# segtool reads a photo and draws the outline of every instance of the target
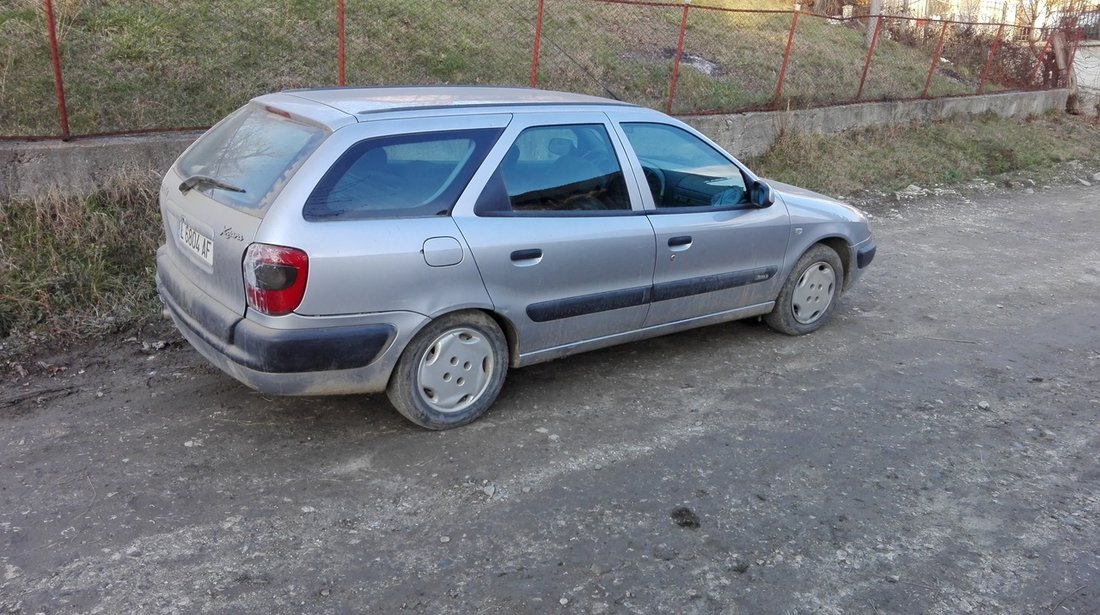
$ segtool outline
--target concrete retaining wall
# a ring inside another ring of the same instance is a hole
[[[781,132],[785,130],[800,134],[833,134],[860,128],[905,124],[992,113],[1004,117],[1025,117],[1065,108],[1068,92],[1064,89],[1033,92],[1019,92],[913,101],[863,103],[814,109],[770,112],[754,112],[741,114],[684,118],[686,122],[703,132],[736,156],[747,157],[764,154],[772,145]]]
[[[758,155],[767,152],[781,131],[831,134],[859,128],[935,120],[992,113],[1003,116],[1023,117],[1065,107],[1066,89],[1039,92],[1009,93],[921,101],[865,103],[817,109],[692,117],[684,119],[739,157]],[[80,139],[70,142],[0,142],[0,199],[40,194],[52,189],[70,192],[88,192],[114,177],[138,173],[163,172],[200,133],[165,133],[152,135]]]

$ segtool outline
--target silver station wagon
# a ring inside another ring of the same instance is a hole
[[[779,332],[803,335],[821,326],[876,253],[866,219],[858,210],[816,193],[761,179],[710,140],[680,121],[649,109],[590,96],[525,89],[469,87],[394,87],[290,91],[258,97],[209,130],[180,157],[162,181],[160,203],[167,239],[157,254],[157,288],[179,330],[204,357],[233,377],[258,391],[285,396],[385,392],[397,410],[417,425],[438,430],[468,423],[489,409],[502,387],[508,369],[685,329],[758,315]]]

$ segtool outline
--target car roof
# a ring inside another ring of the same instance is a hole
[[[440,109],[531,106],[536,105],[596,105],[635,106],[623,102],[589,95],[529,88],[485,86],[401,86],[397,87],[340,87],[293,90],[257,97],[256,102],[277,107],[292,106],[301,112],[305,103],[313,103],[352,116],[392,112]],[[331,118],[327,121],[315,115],[315,119],[331,124]]]

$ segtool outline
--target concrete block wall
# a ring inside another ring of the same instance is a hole
[[[1020,92],[915,101],[863,103],[815,109],[688,117],[683,119],[709,136],[737,157],[761,155],[768,150],[782,131],[829,134],[867,127],[921,122],[991,113],[1007,117],[1024,117],[1066,107],[1067,90],[1049,90],[1038,92]],[[200,133],[162,133],[149,135],[77,139],[73,141],[0,142],[0,200],[32,196],[56,189],[67,192],[86,193],[116,176],[163,172]]]
[[[788,131],[798,134],[834,134],[861,128],[917,123],[992,113],[1002,117],[1025,117],[1065,108],[1068,92],[1064,89],[1033,92],[1019,92],[899,102],[874,102],[801,110],[744,113],[732,115],[687,117],[684,121],[706,134],[737,157],[749,157],[763,154],[772,146],[782,131]]]

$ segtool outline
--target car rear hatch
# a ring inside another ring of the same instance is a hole
[[[221,122],[196,141],[166,175],[159,194],[167,242],[158,255],[158,277],[175,308],[185,312],[216,336],[225,339],[233,322],[246,312],[246,295],[242,266],[245,252],[256,236],[265,214],[282,188],[302,163],[329,133],[329,129],[262,102],[253,101]],[[202,296],[207,295],[217,306]]]

